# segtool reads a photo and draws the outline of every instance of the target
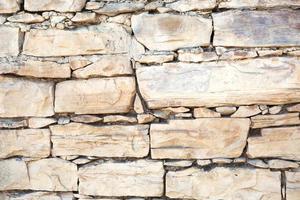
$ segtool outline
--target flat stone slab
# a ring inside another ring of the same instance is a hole
[[[20,41],[21,36],[21,32],[20,32],[19,28],[4,26],[5,25],[0,25],[0,39],[1,37],[0,44],[0,57],[12,56],[16,56],[18,55],[20,51],[20,49],[19,51],[21,39]],[[1,7],[1,2],[0,5]]]

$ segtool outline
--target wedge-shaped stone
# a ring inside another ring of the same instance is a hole
[[[197,168],[191,168],[181,171],[171,171],[166,174],[166,196],[179,199],[193,199],[210,200],[214,199],[235,200],[259,200],[257,199],[266,200],[281,200],[281,181],[280,172],[272,172],[268,170],[260,169],[238,168],[215,168],[209,171],[201,170]]]
[[[25,6],[24,4],[25,10],[32,11],[43,11],[52,10],[60,12],[73,12],[80,11],[84,8],[86,1],[87,0],[25,0]]]
[[[77,114],[86,114],[109,113],[124,113],[129,112],[132,106],[134,98],[135,92],[135,81],[133,77],[119,77],[115,78],[109,78],[97,79],[97,78],[86,80],[72,80],[61,82],[56,85],[55,97],[55,112],[74,112]]]
[[[300,19],[300,10],[273,10],[271,11],[229,11],[216,14],[213,14],[214,26],[214,35],[213,44],[216,46],[225,46],[248,47],[261,47],[284,46],[300,46],[300,34],[297,25]]]
[[[209,10],[213,9],[216,5],[216,0],[180,0],[178,1],[167,4],[166,3],[166,7],[170,8],[179,12],[185,12],[195,10]]]
[[[229,61],[211,62],[198,64],[180,63],[166,63],[161,66],[141,67],[137,68],[137,77],[139,88],[143,97],[150,108],[172,107],[181,106],[199,107],[204,106],[213,107],[225,105],[236,105],[267,104],[280,104],[296,102],[300,102],[300,58],[273,57],[275,58],[252,59],[237,61]]]
[[[53,145],[52,154],[56,156],[79,155],[91,156],[106,157],[142,157],[147,156],[149,149],[149,141],[148,130],[149,126],[145,125],[127,126],[116,125],[110,126],[103,126],[99,127],[77,123],[72,123],[65,125],[59,125],[49,126],[52,133],[51,138]]]
[[[239,157],[242,153],[246,143],[250,123],[249,119],[231,119],[209,118],[200,118],[202,119],[186,120],[172,120],[165,124],[151,124],[150,130],[151,146],[151,157],[157,159],[196,159],[219,158],[232,158]]]
[[[19,53],[19,48],[21,41],[21,34],[19,30],[19,28],[3,26],[4,25],[0,26],[0,57],[11,56],[17,56]],[[1,6],[1,2],[0,4]]]
[[[300,170],[293,172],[285,172],[286,176],[286,199],[289,200],[299,200],[300,194]]]
[[[104,24],[78,28],[73,30],[63,30],[51,29],[45,30],[31,29],[30,32],[26,33],[23,48],[23,53],[27,55],[46,57],[51,56],[65,56],[80,55],[103,54],[132,53],[137,52],[144,53],[144,48],[134,40],[128,32],[120,25],[115,24],[103,23]]]
[[[0,76],[0,117],[11,117],[34,116],[50,116],[54,114],[53,107],[53,83],[49,82],[35,81],[13,78],[9,78]]]
[[[132,16],[132,27],[134,34],[138,41],[145,45],[148,49],[153,50],[175,50],[179,48],[199,46],[208,46],[210,42],[210,39],[212,31],[212,20],[198,16],[175,15],[173,14],[155,14],[157,15],[147,14],[143,13],[138,15]]]
[[[300,7],[300,1],[298,0],[286,0],[282,1],[274,0],[229,0],[231,1],[227,1],[221,2],[219,4],[219,8],[265,8],[284,7]]]
[[[72,200],[74,195],[70,192],[59,193],[49,192],[38,192],[20,193],[13,193],[2,192],[4,193],[0,193],[0,199],[3,200]]]
[[[18,0],[1,0],[0,3],[0,13],[3,14],[14,13],[18,11],[19,9],[20,11],[20,4],[19,6],[20,1]]]
[[[300,126],[296,127],[271,128],[261,129],[261,136],[255,137],[248,137],[248,144],[247,155],[251,158],[262,157],[276,157],[284,159],[296,160],[300,160]]]
[[[97,165],[85,166],[79,169],[79,194],[87,195],[112,196],[159,196],[163,195],[163,191],[164,185],[163,180],[164,172],[163,163],[161,162],[146,160],[137,160],[139,161],[117,162],[105,162]]]
[[[46,157],[50,155],[50,131],[47,129],[21,129],[19,130],[0,130],[0,158],[5,158],[13,156],[35,157],[39,158]]]
[[[270,115],[259,115],[252,117],[251,118],[251,128],[261,128],[275,126],[293,125],[297,125],[300,124],[300,120],[299,113],[287,113],[289,114]]]

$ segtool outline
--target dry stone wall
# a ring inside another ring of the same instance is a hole
[[[0,200],[152,200],[175,199],[219,200],[300,200],[300,9],[300,0],[122,0],[0,0]]]

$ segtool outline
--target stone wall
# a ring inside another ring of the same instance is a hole
[[[0,200],[94,200],[121,199],[139,200],[186,199],[211,200],[300,200],[300,26],[300,0],[143,0],[139,1],[97,0],[0,0]]]

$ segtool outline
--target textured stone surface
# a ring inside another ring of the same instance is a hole
[[[297,125],[300,124],[300,122],[299,113],[287,113],[289,114],[271,115],[259,115],[252,117],[251,118],[251,128],[261,128],[275,126],[293,125]]]
[[[87,0],[24,0],[25,2],[25,6],[24,4],[25,10],[32,11],[43,11],[52,10],[60,12],[73,12],[82,10],[84,8],[86,1]]]
[[[0,193],[0,199],[3,200],[72,200],[73,198],[73,194],[71,193],[62,193],[44,192],[31,192],[29,193],[23,193],[19,194],[13,193]]]
[[[0,128],[5,128],[9,129],[20,128],[26,127],[28,125],[27,120],[21,119],[0,119]]]
[[[112,196],[161,196],[163,193],[163,181],[164,171],[162,162],[153,161],[145,160],[138,160],[140,161],[116,162],[106,162],[95,165],[87,166],[79,168],[79,194],[91,195]]]
[[[213,9],[216,5],[216,0],[180,0],[178,1],[167,4],[166,3],[166,7],[170,8],[179,12],[185,12],[195,10],[209,10]]]
[[[1,0],[0,5],[0,14],[5,14],[17,12],[20,9],[19,0]]]
[[[265,8],[284,7],[300,7],[300,1],[298,0],[286,0],[282,1],[274,0],[232,0],[228,1],[220,2],[219,7],[220,8]]]
[[[300,172],[298,171],[294,172],[286,172],[286,199],[289,200],[298,200],[300,195]]]
[[[231,117],[250,117],[254,115],[256,115],[260,113],[261,113],[261,111],[259,107],[260,106],[254,105],[250,106],[240,106],[237,111],[233,114],[232,113]]]
[[[101,14],[107,15],[110,16],[114,16],[123,13],[134,12],[140,10],[144,8],[144,5],[145,4],[132,1],[133,2],[128,1],[130,2],[126,2],[114,3],[106,4],[102,7],[98,9],[95,10],[96,13]]]
[[[150,130],[151,144],[151,154],[152,158],[163,159],[161,158],[180,159],[189,159],[193,158],[200,159],[215,158],[222,157],[229,158],[240,157],[245,146],[249,128],[249,119],[230,119],[208,118],[202,118],[204,119],[184,120],[172,120],[165,124],[151,124]]]
[[[19,28],[11,27],[0,25],[0,39],[1,37],[0,44],[0,57],[11,56],[17,56],[19,53],[19,48],[21,40],[20,41],[21,35]]]
[[[200,16],[189,16],[169,14],[158,14],[154,15],[148,14],[140,14],[132,16],[132,28],[136,38],[140,42],[145,45],[148,49],[153,50],[175,50],[179,48],[187,47],[202,46],[208,46],[210,42],[210,38],[212,31],[212,20],[204,18]]]
[[[40,23],[46,20],[42,17],[42,16],[38,14],[24,13],[20,13],[16,15],[14,15],[12,16],[7,18],[8,21],[13,22],[28,23],[28,24],[33,23]]]
[[[28,121],[28,126],[31,128],[40,128],[48,126],[48,125],[56,123],[58,121],[54,118],[44,118],[32,117],[34,118],[29,118]]]
[[[221,114],[212,110],[211,110],[207,108],[201,107],[199,108],[195,108],[193,112],[194,117],[197,118],[214,118],[221,117]]]
[[[72,80],[61,82],[56,85],[55,97],[55,112],[74,112],[77,114],[85,114],[108,113],[125,113],[129,111],[132,106],[135,93],[135,82],[134,78],[130,77],[120,77],[116,78],[110,78],[82,80]]]

